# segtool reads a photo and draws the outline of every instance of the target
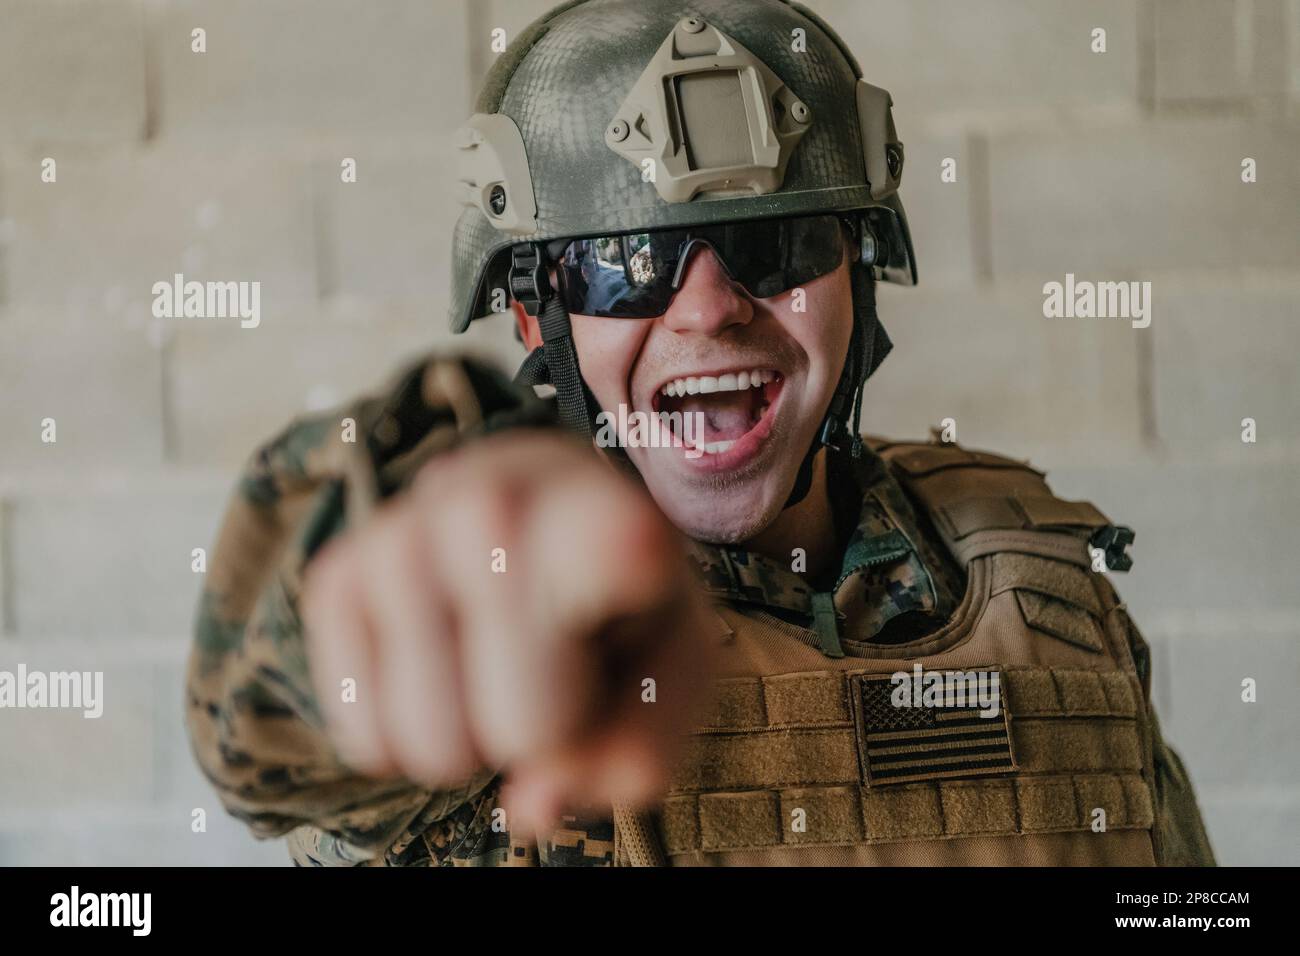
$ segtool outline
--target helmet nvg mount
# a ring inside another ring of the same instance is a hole
[[[916,267],[906,218],[897,194],[905,157],[894,127],[889,93],[864,81],[857,61],[832,29],[803,5],[785,0],[569,0],[529,26],[493,64],[470,121],[457,133],[463,210],[454,231],[451,330],[463,332],[474,319],[506,308],[506,292],[539,318],[544,346],[530,355],[519,375],[525,384],[554,383],[562,419],[572,428],[590,434],[596,408],[580,377],[566,312],[550,291],[544,248],[552,240],[830,212],[855,219],[861,252],[851,264],[856,328],[843,375],[815,447],[855,440],[862,385],[891,347],[875,315],[874,281],[916,284]],[[794,501],[806,491],[808,467],[803,468]]]

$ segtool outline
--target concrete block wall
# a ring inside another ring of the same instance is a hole
[[[190,549],[208,546],[242,459],[293,415],[379,385],[406,359],[430,348],[464,347],[512,366],[522,356],[501,319],[452,344],[444,323],[453,203],[447,137],[469,111],[498,27],[511,37],[551,4],[530,0],[0,0],[0,668],[104,670],[107,704],[99,722],[58,711],[0,711],[0,863],[286,863],[283,846],[258,843],[225,817],[191,760],[181,725],[181,678],[198,579],[190,570]],[[1086,498],[1138,531],[1135,571],[1116,582],[1155,650],[1157,699],[1165,729],[1192,770],[1222,863],[1294,863],[1300,824],[1299,589],[1297,468],[1300,464],[1300,225],[1300,0],[984,0],[807,0],[854,48],[871,81],[891,90],[909,161],[903,190],[916,242],[923,286],[882,291],[881,312],[897,346],[866,395],[869,430],[913,437],[951,416],[962,442],[1033,459],[1066,497]],[[261,281],[263,321],[256,330],[217,320],[154,320],[150,286],[179,272],[201,279]],[[1086,280],[1152,282],[1152,325],[1142,330],[1116,319],[1044,319],[1042,286],[1069,273]],[[208,810],[208,832],[191,833],[192,809]],[[57,443],[40,441],[43,418],[57,420]],[[340,182],[343,159],[357,160],[357,183]],[[1258,681],[1257,703],[1240,701],[1245,677]],[[1258,442],[1240,441],[1245,417],[1257,421]],[[191,52],[193,29],[206,30],[207,53]],[[1256,160],[1257,182],[1241,182],[1244,158]],[[44,159],[57,162],[57,182],[41,182]],[[940,180],[943,160],[956,160],[956,182]],[[1106,30],[1106,52],[1093,52],[1095,29]]]

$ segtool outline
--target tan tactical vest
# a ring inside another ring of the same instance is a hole
[[[926,514],[968,577],[964,598],[946,626],[920,640],[887,646],[844,640],[844,658],[824,657],[813,632],[753,608],[717,607],[728,636],[720,698],[709,719],[690,736],[689,753],[659,814],[655,837],[671,865],[1154,865],[1151,727],[1128,641],[1128,620],[1104,574],[1094,571],[1088,538],[1111,523],[1091,504],[1057,499],[1037,471],[1022,462],[947,445],[873,443],[919,509]],[[999,715],[991,720],[957,708],[901,708],[890,705],[891,675],[918,665],[928,671],[997,672],[1000,691]],[[622,815],[620,862],[645,839]]]

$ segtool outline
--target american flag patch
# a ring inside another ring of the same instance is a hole
[[[852,696],[863,777],[868,786],[958,777],[993,775],[1015,771],[1005,706],[999,706],[996,716],[982,716],[978,701],[968,701],[956,706],[895,706],[891,698],[897,686],[888,675],[858,675],[852,678]],[[992,674],[993,670],[967,670],[963,673]],[[1003,687],[999,673],[998,688]]]

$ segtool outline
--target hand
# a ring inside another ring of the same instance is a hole
[[[710,642],[707,612],[686,563],[684,544],[642,489],[566,436],[520,431],[486,438],[428,462],[409,490],[384,503],[367,524],[327,544],[307,568],[302,601],[310,668],[333,742],[345,764],[372,776],[400,775],[434,788],[459,783],[483,767],[504,770],[511,789],[511,815],[539,828],[572,802],[648,801],[663,787],[675,749],[706,687]],[[355,678],[355,701],[346,702],[341,690],[345,678]]]

